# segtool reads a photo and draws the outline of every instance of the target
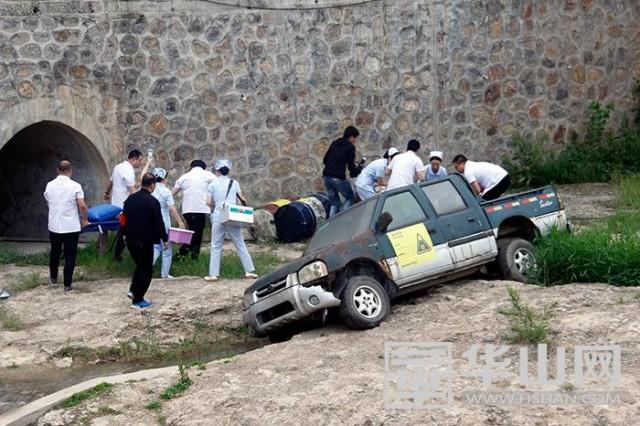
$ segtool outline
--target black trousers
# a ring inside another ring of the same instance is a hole
[[[190,252],[193,259],[197,259],[199,255],[202,241],[203,232],[208,214],[204,213],[184,213],[184,217],[187,223],[188,229],[194,231],[194,233],[190,245],[183,244],[179,251],[179,256],[184,256]]]
[[[61,256],[64,252],[64,267],[63,271],[64,279],[64,286],[67,287],[71,286],[73,274],[75,266],[77,249],[78,244],[79,232],[65,233],[59,233],[49,232],[51,246],[49,264],[50,274],[50,278],[55,281],[58,277],[59,264]]]
[[[511,181],[510,175],[506,175],[499,183],[490,190],[483,195],[481,199],[488,201],[493,200],[498,198],[510,187]]]
[[[115,259],[120,259],[125,248],[124,233],[123,229],[124,228],[120,227],[117,232],[115,242],[114,251],[113,255]]]
[[[136,265],[133,275],[130,290],[133,294],[133,303],[137,303],[142,301],[150,285],[153,272],[153,243],[140,243],[127,239],[127,246],[132,258]]]

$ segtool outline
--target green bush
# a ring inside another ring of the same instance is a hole
[[[589,107],[586,133],[583,138],[574,137],[559,151],[550,150],[546,145],[547,135],[534,139],[516,134],[512,140],[512,154],[502,158],[504,166],[510,173],[516,187],[532,187],[553,183],[564,184],[588,182],[608,182],[615,176],[640,172],[640,162],[636,160],[640,157],[640,127],[631,125],[625,121],[617,132],[607,132],[607,126],[613,107],[612,105],[603,106],[594,101]]]
[[[538,254],[538,281],[545,286],[578,282],[588,283],[599,282],[620,286],[640,286],[640,239],[637,234],[629,233],[629,229],[637,228],[637,220],[640,216],[636,214],[636,224],[630,224],[631,219],[626,216],[618,216],[610,226],[590,229],[574,234],[558,231],[553,231],[548,235],[537,242]],[[620,233],[613,232],[617,223]]]

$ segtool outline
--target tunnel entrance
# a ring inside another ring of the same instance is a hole
[[[0,240],[35,241],[48,240],[47,220],[48,216],[47,204],[42,196],[47,182],[55,178],[57,162],[63,159],[71,160],[73,169],[73,179],[82,185],[88,206],[100,203],[100,194],[104,190],[108,177],[106,165],[97,150],[88,138],[72,128],[59,122],[49,121],[41,121],[24,128],[14,135],[0,150]]]

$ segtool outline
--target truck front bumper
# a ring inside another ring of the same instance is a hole
[[[291,274],[287,277],[285,288],[263,297],[258,296],[257,291],[245,296],[245,309],[243,313],[243,322],[256,336],[264,336],[275,330],[286,326],[308,316],[317,311],[333,307],[339,306],[341,302],[333,293],[324,289],[319,285],[304,286],[299,284],[297,280],[297,274]]]

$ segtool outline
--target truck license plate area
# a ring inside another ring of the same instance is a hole
[[[294,307],[289,301],[285,301],[266,310],[256,315],[257,322],[261,325],[269,322],[282,316],[294,311]]]

